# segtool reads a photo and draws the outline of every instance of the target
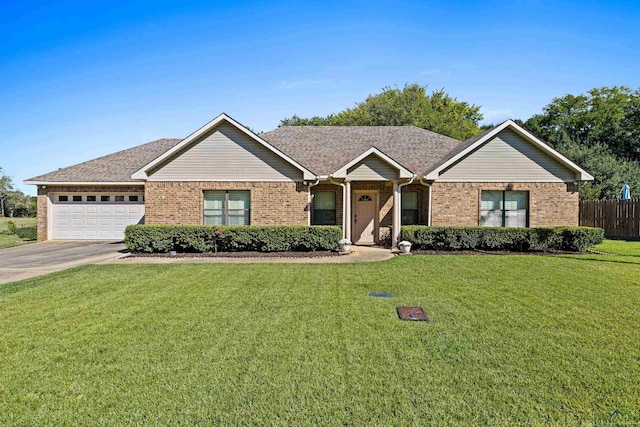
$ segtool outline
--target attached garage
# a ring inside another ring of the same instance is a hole
[[[50,216],[50,238],[56,240],[124,240],[124,230],[129,225],[143,223],[145,210],[143,193],[136,194],[130,193],[124,194],[102,193],[81,194],[77,193],[51,194]]]

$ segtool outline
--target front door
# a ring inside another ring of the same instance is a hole
[[[375,202],[376,193],[370,192],[372,193],[357,193],[354,207],[353,226],[353,242],[357,244],[375,244],[374,232],[375,234],[376,200]]]

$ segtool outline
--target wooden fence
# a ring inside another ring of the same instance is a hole
[[[604,229],[606,237],[611,237],[635,239],[640,239],[640,197],[628,200],[622,200],[580,201],[580,226],[598,227]]]

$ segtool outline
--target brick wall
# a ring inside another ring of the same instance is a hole
[[[579,200],[577,187],[573,184],[559,183],[483,183],[435,182],[432,186],[432,226],[479,226],[481,190],[524,191],[529,191],[529,227],[564,226],[578,226]]]
[[[37,193],[37,237],[39,241],[44,241],[48,239],[48,212],[47,208],[50,194],[59,193],[107,193],[111,192],[116,193],[140,193],[144,190],[142,186],[91,186],[60,185],[56,186],[38,186]]]
[[[247,190],[251,192],[251,201],[250,224],[255,225],[307,225],[307,187],[300,183],[286,182],[161,182],[147,181],[145,188],[145,224],[190,224],[194,225],[203,224],[204,191],[211,190]]]

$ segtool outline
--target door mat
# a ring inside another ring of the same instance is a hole
[[[401,320],[424,321],[428,321],[426,313],[422,307],[418,306],[398,306],[396,308],[398,315]]]

